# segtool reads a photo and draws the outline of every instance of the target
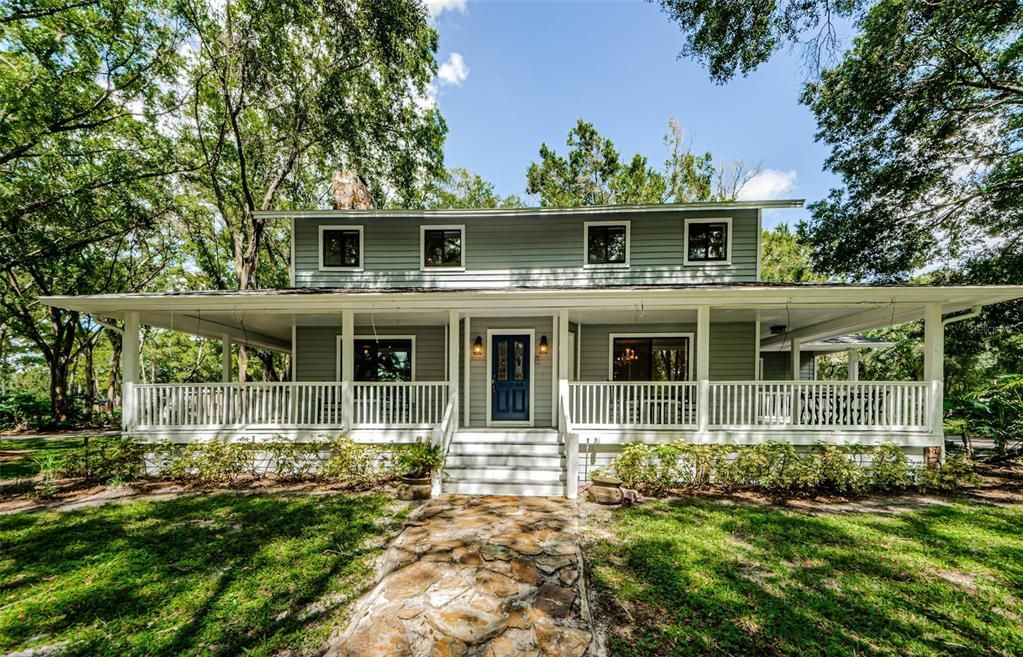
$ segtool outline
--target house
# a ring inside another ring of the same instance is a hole
[[[43,303],[124,321],[124,431],[146,441],[288,437],[303,440],[346,432],[357,441],[388,444],[428,437],[443,444],[447,454],[445,491],[576,496],[578,482],[589,470],[607,463],[624,443],[638,440],[738,444],[785,440],[798,445],[897,442],[913,460],[942,454],[943,331],[946,323],[969,317],[981,306],[1023,297],[1023,288],[1010,286],[961,287],[767,284],[759,282],[762,210],[802,206],[799,200],[604,207],[472,210],[334,210],[261,213],[292,223],[291,288],[234,292],[208,291],[44,298]],[[806,366],[809,351],[839,336],[923,318],[926,329],[924,381],[813,381]],[[138,331],[142,323],[224,340],[222,383],[157,384],[139,382]],[[230,347],[234,342],[291,354],[290,383],[231,382]]]

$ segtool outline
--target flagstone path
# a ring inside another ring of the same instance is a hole
[[[326,651],[330,657],[411,656],[495,657],[514,655],[541,657],[581,657],[591,642],[580,593],[580,562],[575,537],[576,514],[573,504],[563,499],[506,497],[472,497],[447,495],[428,502],[417,510],[381,559],[382,580],[357,606],[350,626]]]

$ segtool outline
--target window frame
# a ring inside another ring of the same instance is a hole
[[[419,252],[420,268],[421,271],[438,272],[464,272],[466,259],[466,228],[465,224],[448,224],[442,225],[420,224],[420,231]],[[425,232],[434,230],[456,230],[460,231],[460,264],[457,266],[433,265],[427,265],[425,261]]]
[[[364,257],[364,229],[363,225],[320,225],[318,232],[318,267],[319,271],[343,271],[356,272],[363,271]],[[359,238],[359,261],[357,266],[341,266],[325,265],[324,260],[324,234],[328,231],[354,231],[358,232]]]
[[[585,221],[583,235],[583,264],[584,268],[594,269],[601,268],[629,268],[631,263],[631,220],[610,220],[608,221]],[[625,230],[625,261],[622,263],[589,263],[589,237],[590,227],[600,227],[604,226],[624,226]]]
[[[685,218],[683,229],[683,263],[687,266],[730,266],[732,261],[733,227],[732,217],[716,217],[714,218]],[[726,224],[725,258],[720,260],[690,260],[689,255],[689,225],[694,224],[716,224],[721,223]]]
[[[411,343],[411,377],[409,382],[414,382],[417,380],[416,363],[416,334],[393,334],[375,335],[355,334],[353,337],[353,343],[360,340],[382,341],[383,340],[409,340]],[[336,337],[335,353],[336,351],[336,381],[341,382],[341,365],[342,345],[343,335],[339,334]],[[390,382],[383,382],[363,381],[353,380],[353,383],[392,383]]]
[[[671,338],[687,338],[687,359],[686,378],[674,383],[693,382],[693,360],[695,336],[695,332],[666,332],[620,333],[614,332],[608,334],[608,371],[607,378],[608,382],[616,382],[614,378],[614,339],[644,339]],[[671,382],[664,382],[648,381],[652,383],[673,383]],[[620,383],[630,383],[625,380]]]

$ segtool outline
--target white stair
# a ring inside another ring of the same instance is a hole
[[[553,429],[527,429],[523,430],[464,430],[456,432],[449,448],[445,464],[444,493],[480,495],[564,496],[564,455],[558,432]]]

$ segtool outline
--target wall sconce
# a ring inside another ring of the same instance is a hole
[[[475,339],[472,346],[472,355],[477,356],[482,356],[484,352],[483,351],[483,346],[482,337],[478,335]]]
[[[549,352],[549,345],[547,336],[543,335],[540,340],[538,348],[538,354],[545,357]]]

